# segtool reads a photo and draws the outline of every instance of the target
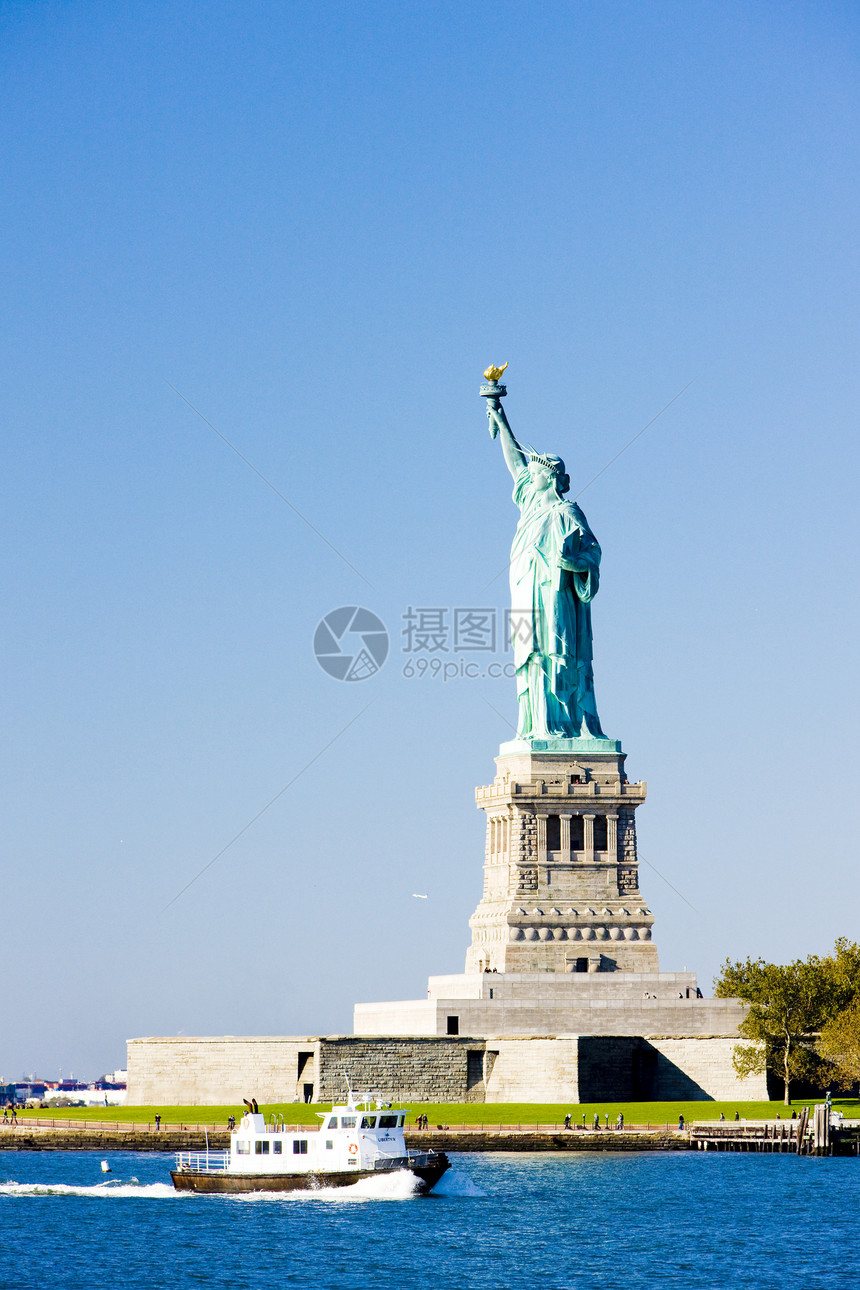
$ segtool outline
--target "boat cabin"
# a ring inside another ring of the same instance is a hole
[[[404,1167],[408,1160],[404,1134],[407,1111],[371,1102],[371,1095],[351,1094],[347,1105],[334,1105],[331,1111],[317,1114],[322,1122],[319,1129],[286,1130],[281,1116],[271,1116],[268,1124],[263,1114],[246,1113],[231,1135],[228,1170],[232,1173],[257,1174],[357,1171]]]

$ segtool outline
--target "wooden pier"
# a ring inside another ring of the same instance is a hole
[[[700,1150],[771,1152],[789,1152],[797,1154],[805,1126],[805,1116],[798,1120],[719,1122],[710,1121],[694,1122],[690,1127],[690,1145]]]
[[[798,1119],[789,1120],[744,1120],[733,1122],[698,1121],[690,1124],[690,1144],[693,1149],[741,1152],[780,1153],[815,1156],[860,1155],[860,1122],[835,1122],[826,1104],[815,1105],[811,1117],[808,1108],[804,1107]]]

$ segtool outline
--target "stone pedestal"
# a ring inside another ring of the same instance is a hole
[[[354,1034],[386,1044],[420,1035],[453,1044],[484,1044],[483,1079],[479,1080],[477,1048],[468,1052],[465,1099],[508,1101],[631,1099],[765,1098],[765,1076],[741,1082],[731,1062],[745,1008],[738,999],[704,999],[694,973],[660,972],[652,931],[654,919],[639,888],[635,811],[646,798],[646,784],[628,782],[622,746],[614,740],[586,738],[510,742],[501,746],[493,784],[476,789],[477,805],[487,816],[483,895],[470,922],[472,937],[463,974],[429,978],[426,998],[355,1005]]]
[[[616,740],[586,738],[536,742],[512,741],[501,746],[494,783],[476,790],[476,803],[488,815],[483,897],[470,921],[473,939],[466,956],[465,973],[614,972],[655,974],[659,971],[657,950],[652,940],[653,917],[640,893],[634,812],[647,796],[645,783],[629,783],[624,770],[625,755]]]

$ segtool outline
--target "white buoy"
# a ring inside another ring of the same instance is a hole
[[[108,1161],[102,1159],[101,1164],[101,1171],[104,1173],[110,1173],[111,1171]]]

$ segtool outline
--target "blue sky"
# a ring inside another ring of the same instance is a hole
[[[162,2],[127,7],[79,2],[0,4],[4,92],[2,381],[3,953],[16,1006],[6,1009],[0,1075],[96,1073],[124,1064],[126,1037],[148,1034],[349,1032],[354,1001],[423,996],[427,974],[460,971],[481,883],[483,825],[472,799],[516,713],[510,680],[406,678],[399,634],[407,607],[505,606],[505,562],[517,516],[498,444],[490,442],[478,389],[482,367],[509,359],[507,411],[516,432],[566,459],[577,492],[690,381],[690,387],[580,498],[605,554],[594,615],[597,700],[606,733],[624,741],[630,776],[650,785],[639,819],[643,878],[663,967],[697,969],[705,990],[726,955],[792,958],[859,934],[853,787],[857,780],[858,12],[843,3],[237,4]],[[388,624],[393,650],[379,675],[351,686],[325,676],[310,649],[316,623],[331,608],[365,604]],[[165,912],[165,906],[297,774],[301,777]],[[283,496],[270,489],[171,387],[175,387]]]

